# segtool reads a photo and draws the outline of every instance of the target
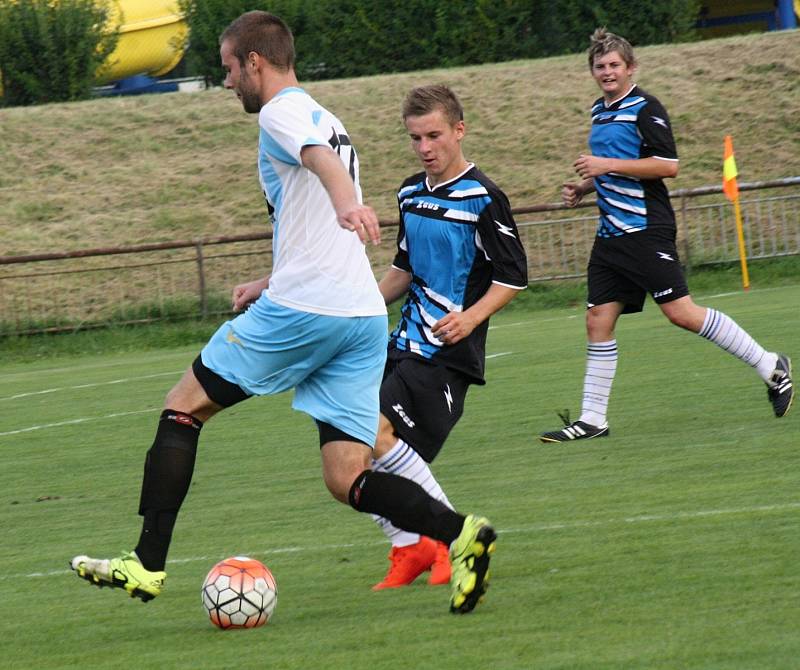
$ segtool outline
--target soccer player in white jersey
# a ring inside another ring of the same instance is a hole
[[[607,408],[618,357],[615,327],[620,314],[641,312],[648,292],[671,323],[704,337],[754,368],[767,385],[767,394],[776,417],[783,417],[790,409],[794,393],[790,360],[785,354],[767,351],[725,313],[694,304],[681,268],[675,243],[676,231],[675,218],[663,180],[678,175],[678,158],[668,115],[659,101],[633,83],[636,63],[630,42],[600,27],[592,36],[588,56],[590,71],[603,95],[592,106],[592,124],[589,139],[591,153],[579,156],[573,165],[582,180],[565,184],[561,195],[566,205],[574,207],[586,193],[597,191],[600,220],[588,267],[587,356],[581,416],[573,423],[566,414],[563,428],[541,434],[540,441],[551,443],[609,436]]]
[[[373,470],[401,475],[419,483],[427,492],[449,506],[448,500],[429,467],[462,414],[468,389],[473,384],[484,385],[485,345],[490,317],[527,286],[527,260],[506,195],[463,154],[462,143],[466,131],[462,106],[456,94],[444,84],[413,88],[404,99],[402,114],[412,147],[424,169],[404,181],[397,195],[400,220],[395,259],[378,286],[387,304],[403,298],[400,321],[391,334],[386,368],[380,392],[381,416],[373,463]],[[451,578],[445,545],[395,527],[386,519],[376,520],[391,542],[389,572],[373,589],[397,588],[411,583],[430,568],[429,584],[444,584]]]
[[[245,12],[222,33],[219,52],[226,74],[225,87],[236,92],[246,112],[258,114],[259,132],[258,169],[274,228],[272,275],[235,286],[232,307],[247,310],[221,326],[166,398],[153,445],[147,453],[139,510],[144,519],[135,551],[108,560],[76,555],[70,563],[79,576],[96,585],[118,587],[147,602],[161,593],[166,578],[165,563],[175,521],[191,482],[200,431],[204,423],[221,410],[254,395],[272,394],[295,388],[293,407],[310,415],[317,423],[324,481],[334,498],[362,512],[381,515],[400,528],[430,536],[449,545],[452,570],[450,610],[455,613],[471,612],[485,591],[483,581],[497,535],[483,517],[459,515],[408,478],[370,470],[371,450],[376,438],[379,410],[378,392],[386,356],[387,324],[386,308],[363,247],[365,241],[379,242],[378,220],[373,210],[360,202],[357,155],[341,122],[300,88],[295,75],[293,36],[283,20],[264,11]]]

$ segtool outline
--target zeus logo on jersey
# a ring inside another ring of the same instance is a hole
[[[651,116],[651,120],[658,125],[659,125],[665,128],[668,128],[667,122],[662,118],[655,116]]]
[[[417,208],[424,209],[434,210],[434,211],[439,209],[439,204],[423,201],[417,201],[414,203]]]
[[[657,252],[658,255],[660,259],[669,261],[673,261],[675,260],[669,253],[661,252]]]
[[[408,416],[400,403],[394,404],[392,408],[400,417],[409,428],[413,428],[415,426],[415,422]]]
[[[511,237],[516,239],[516,237],[512,231],[512,228],[503,224],[496,220],[493,221],[497,226],[500,233]]]

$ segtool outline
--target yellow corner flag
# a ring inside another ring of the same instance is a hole
[[[736,178],[738,174],[734,157],[732,137],[728,135],[724,137],[723,190],[727,198],[733,202],[734,206],[740,261],[744,291],[748,291],[750,286],[746,258],[746,251],[740,207],[738,184]]]
[[[736,200],[738,196],[738,186],[736,178],[738,174],[735,161],[731,135],[726,135],[724,141],[723,183],[723,190],[727,198],[732,201]]]

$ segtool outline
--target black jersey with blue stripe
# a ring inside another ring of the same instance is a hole
[[[400,221],[394,267],[412,274],[411,282],[399,323],[390,336],[389,355],[396,357],[417,355],[467,374],[480,384],[484,383],[485,348],[488,320],[479,325],[468,337],[453,345],[444,345],[432,335],[432,326],[449,312],[466,310],[481,298],[495,282],[518,290],[527,287],[527,260],[507,198],[503,192],[472,164],[465,172],[449,181],[429,187],[424,171],[404,181],[398,193]]]
[[[593,156],[624,159],[636,159],[653,157],[665,160],[677,161],[677,152],[667,112],[657,99],[635,85],[624,97],[608,106],[601,97],[594,104],[591,111],[592,121],[589,144]],[[675,228],[675,220],[667,189],[662,179],[642,179],[609,172],[594,179],[600,216],[597,232],[598,237],[608,238],[655,228]]]

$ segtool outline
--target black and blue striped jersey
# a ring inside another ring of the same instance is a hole
[[[449,312],[466,310],[482,297],[494,282],[517,290],[527,287],[527,260],[507,198],[503,192],[472,164],[467,170],[450,181],[429,188],[425,173],[417,174],[404,181],[398,193],[400,221],[394,267],[412,274],[409,291],[401,312],[401,318],[390,339],[388,355],[396,357],[418,355],[468,375],[480,384],[484,383],[485,348],[488,320],[479,325],[468,337],[453,345],[444,345],[432,335],[431,327]]]
[[[592,122],[589,143],[592,155],[600,157],[627,159],[654,157],[664,160],[677,161],[677,152],[667,112],[657,99],[635,85],[624,97],[608,106],[602,97],[593,104],[591,111]],[[615,173],[609,173],[594,178],[600,215],[597,236],[605,238],[619,236],[648,229],[668,227],[674,229],[675,221],[667,190],[662,179],[640,179]]]

